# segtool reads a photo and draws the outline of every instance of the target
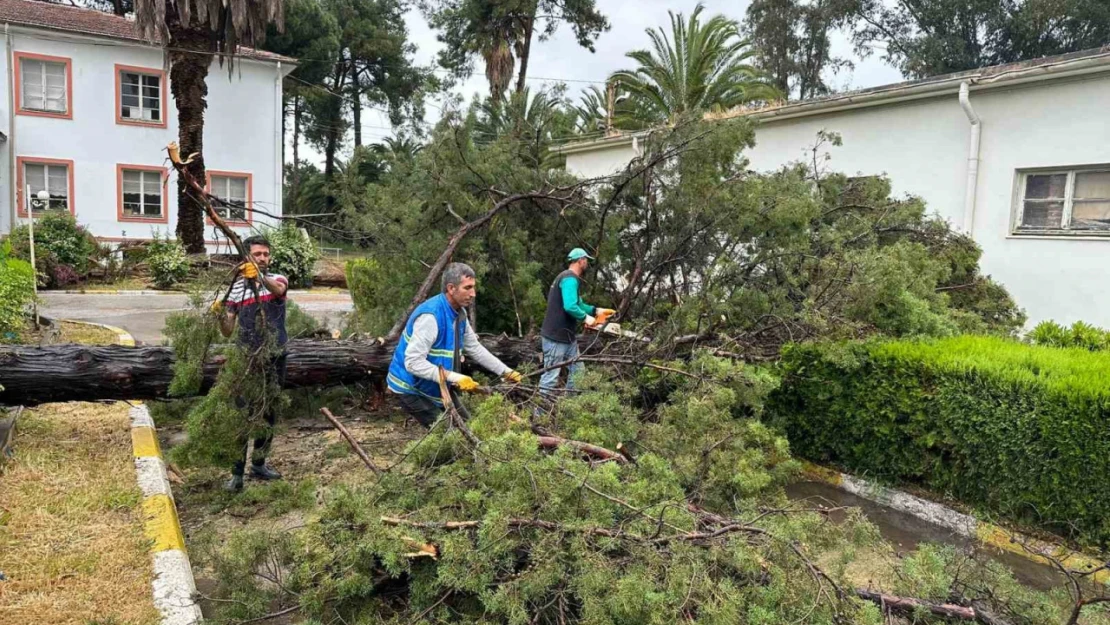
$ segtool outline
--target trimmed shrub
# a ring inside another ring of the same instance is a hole
[[[18,331],[23,326],[25,309],[34,300],[34,289],[35,275],[29,263],[12,256],[10,242],[0,243],[0,342],[3,342],[6,334]]]
[[[828,461],[854,472],[902,483],[918,484],[1023,524],[1032,525],[1104,547],[1110,544],[1110,425],[1110,353],[1032,346],[999,338],[968,335],[930,341],[898,341],[857,344],[790,346],[783,355],[783,384],[770,398],[769,419],[784,430],[798,454],[815,461]]]
[[[190,267],[189,261],[184,248],[179,241],[168,238],[162,238],[156,233],[149,245],[146,258],[154,285],[161,289],[169,289],[185,279],[188,275]]]
[[[317,245],[299,228],[291,225],[284,225],[280,228],[269,230],[265,235],[271,244],[271,270],[284,275],[289,279],[291,287],[307,288],[312,285],[313,268],[320,255]]]

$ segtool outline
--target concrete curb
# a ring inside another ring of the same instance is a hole
[[[56,319],[56,321],[103,328],[116,333],[118,337],[118,344],[123,346],[136,347],[136,342],[133,336],[124,329],[110,325],[71,319]]]
[[[846,492],[945,528],[956,534],[994,548],[1014,554],[1040,564],[1051,564],[1045,556],[1053,558],[1066,567],[1080,572],[1093,570],[1102,566],[1103,562],[1091,556],[977,519],[938,503],[810,463],[805,463],[804,472],[807,478],[826,483]],[[1110,585],[1110,570],[1101,570],[1090,577],[1097,582]]]
[[[144,530],[151,543],[154,576],[152,587],[154,604],[162,616],[162,625],[194,625],[203,621],[201,611],[195,600],[196,588],[163,457],[148,408],[141,404],[132,407],[130,411],[132,439],[137,480],[143,495]]]

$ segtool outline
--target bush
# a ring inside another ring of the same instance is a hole
[[[797,453],[816,461],[829,461],[856,472],[927,487],[1011,519],[1105,546],[1110,544],[1110,472],[1110,387],[1106,383],[1110,354],[1032,346],[1000,338],[964,336],[930,341],[902,341],[824,346],[792,346],[784,353],[782,386],[771,396],[770,420],[783,428]]]
[[[178,241],[167,238],[163,239],[156,234],[154,238],[148,246],[147,261],[156,288],[166,289],[171,288],[188,277],[190,266],[184,247]]]
[[[378,335],[385,333],[411,300],[411,294],[406,298],[401,293],[393,292],[396,284],[390,280],[388,273],[376,259],[368,258],[348,261],[346,268],[347,282],[354,307],[353,313],[349,316],[347,330],[351,332],[358,331]]]
[[[34,300],[34,272],[29,263],[12,256],[10,242],[4,242],[0,247],[0,342],[2,342],[5,334],[17,331],[23,327],[25,309]]]
[[[83,276],[88,273],[92,259],[97,256],[99,247],[95,239],[84,226],[78,225],[75,218],[67,212],[50,212],[35,221],[35,237],[37,269],[51,278],[53,274],[53,263],[70,266],[77,275]],[[29,229],[23,224],[12,233],[13,249],[16,256],[25,260],[30,260]]]
[[[1028,338],[1033,344],[1061,348],[1078,348],[1093,351],[1099,351],[1110,348],[1110,332],[1080,321],[1067,328],[1053,321],[1042,321],[1029,333]]]
[[[290,225],[284,225],[280,228],[271,230],[265,234],[271,245],[271,269],[286,276],[289,280],[292,287],[306,288],[312,286],[313,266],[320,256],[317,246],[300,228]]]

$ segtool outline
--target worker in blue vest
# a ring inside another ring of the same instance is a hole
[[[444,411],[439,386],[439,366],[447,370],[447,382],[465,393],[479,389],[479,384],[470,377],[458,372],[464,354],[477,365],[511,382],[520,383],[522,376],[504,364],[481,344],[475,331],[468,322],[466,311],[476,297],[475,271],[464,263],[451,263],[442,275],[442,293],[424,302],[415,309],[407,322],[390,364],[387,381],[390,391],[398,395],[402,407],[420,423],[429,428]]]

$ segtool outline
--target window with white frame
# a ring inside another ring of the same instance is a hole
[[[162,172],[150,170],[133,170],[123,169],[122,174],[122,211],[124,217],[148,219],[163,219],[163,197]]]
[[[1021,172],[1019,180],[1019,199],[1014,231],[1018,234],[1087,234],[1110,235],[1110,166],[1085,168]]]
[[[161,123],[163,113],[161,109],[161,76],[156,74],[148,74],[126,70],[120,70],[120,116],[121,120],[154,123]]]
[[[233,205],[232,207],[222,206],[215,207],[216,212],[222,217],[234,221],[247,221],[246,205],[249,200],[248,193],[249,180],[247,176],[221,175],[212,175],[210,179],[211,183],[211,193],[218,198]]]
[[[21,109],[63,114],[67,113],[67,63],[29,58],[20,58]]]
[[[70,173],[68,165],[59,164],[24,163],[24,175],[23,179],[24,191],[29,191],[29,196],[24,200],[36,213],[48,210],[69,210],[69,177]],[[49,199],[44,205],[38,198],[38,193],[44,190],[49,193]]]

